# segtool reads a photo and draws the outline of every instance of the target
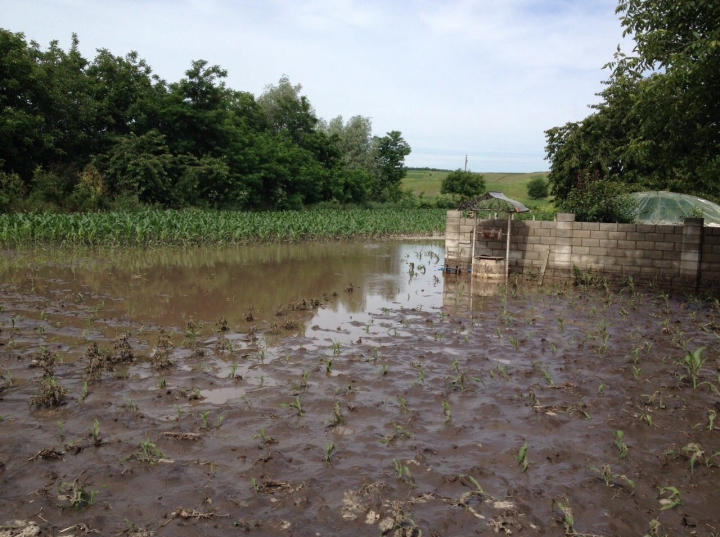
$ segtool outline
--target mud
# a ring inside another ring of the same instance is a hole
[[[371,281],[358,274],[315,279],[321,283],[298,294],[275,294],[273,303],[242,299],[210,307],[202,300],[216,284],[197,283],[196,308],[168,310],[158,306],[153,264],[147,263],[140,277],[122,282],[99,272],[92,288],[79,263],[6,269],[0,288],[0,534],[81,535],[264,535],[716,535],[720,533],[720,308],[717,301],[632,287],[581,289],[562,282],[536,288],[521,282],[494,290],[495,296],[470,296],[471,282],[464,276],[439,274],[429,245],[417,245],[372,259]],[[42,404],[42,380],[52,379],[65,393]],[[165,287],[168,298],[188,294],[189,284]],[[259,313],[252,322],[245,315],[251,303]],[[253,290],[260,285],[257,278],[244,283]],[[216,278],[232,278],[216,267]],[[381,258],[393,269],[378,269]],[[138,307],[144,295],[149,308]]]

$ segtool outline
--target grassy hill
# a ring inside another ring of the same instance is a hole
[[[534,172],[532,173],[483,173],[488,191],[500,191],[509,197],[525,204],[542,205],[548,204],[548,200],[531,200],[527,195],[527,182],[536,177],[547,179],[548,172]],[[423,191],[426,198],[434,199],[440,192],[441,183],[450,171],[427,170],[417,169],[409,169],[407,174],[402,183],[402,188],[412,190],[414,194],[418,195]]]

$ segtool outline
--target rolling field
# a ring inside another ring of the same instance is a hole
[[[547,178],[548,172],[534,172],[530,173],[483,173],[488,191],[499,191],[514,199],[526,204],[530,203],[534,205],[546,205],[549,200],[530,200],[527,195],[527,182],[536,177]],[[437,171],[410,169],[402,183],[403,188],[410,188],[416,196],[423,192],[425,197],[433,199],[440,194],[441,183],[450,171]]]

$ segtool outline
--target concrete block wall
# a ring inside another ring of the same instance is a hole
[[[720,286],[720,228],[703,227],[703,219],[686,219],[684,226],[574,222],[574,215],[559,214],[556,221],[513,221],[511,230],[510,273],[538,273],[547,262],[545,276],[551,278],[570,277],[573,264],[580,268],[597,270],[612,278],[621,279],[631,275],[637,281],[653,281],[665,287],[685,288],[712,285]],[[507,220],[479,220],[475,254],[505,257]],[[458,246],[452,265],[469,266],[472,247],[472,219],[462,218],[458,211],[454,211],[457,221],[453,239]],[[503,228],[503,237],[501,241],[483,240],[482,228]],[[469,235],[467,230],[468,220],[470,224]]]

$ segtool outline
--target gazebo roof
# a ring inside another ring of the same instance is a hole
[[[509,198],[501,192],[489,192],[484,195],[474,198],[462,204],[458,210],[473,211],[500,211],[512,213],[520,213],[527,212],[530,210],[520,202]]]

